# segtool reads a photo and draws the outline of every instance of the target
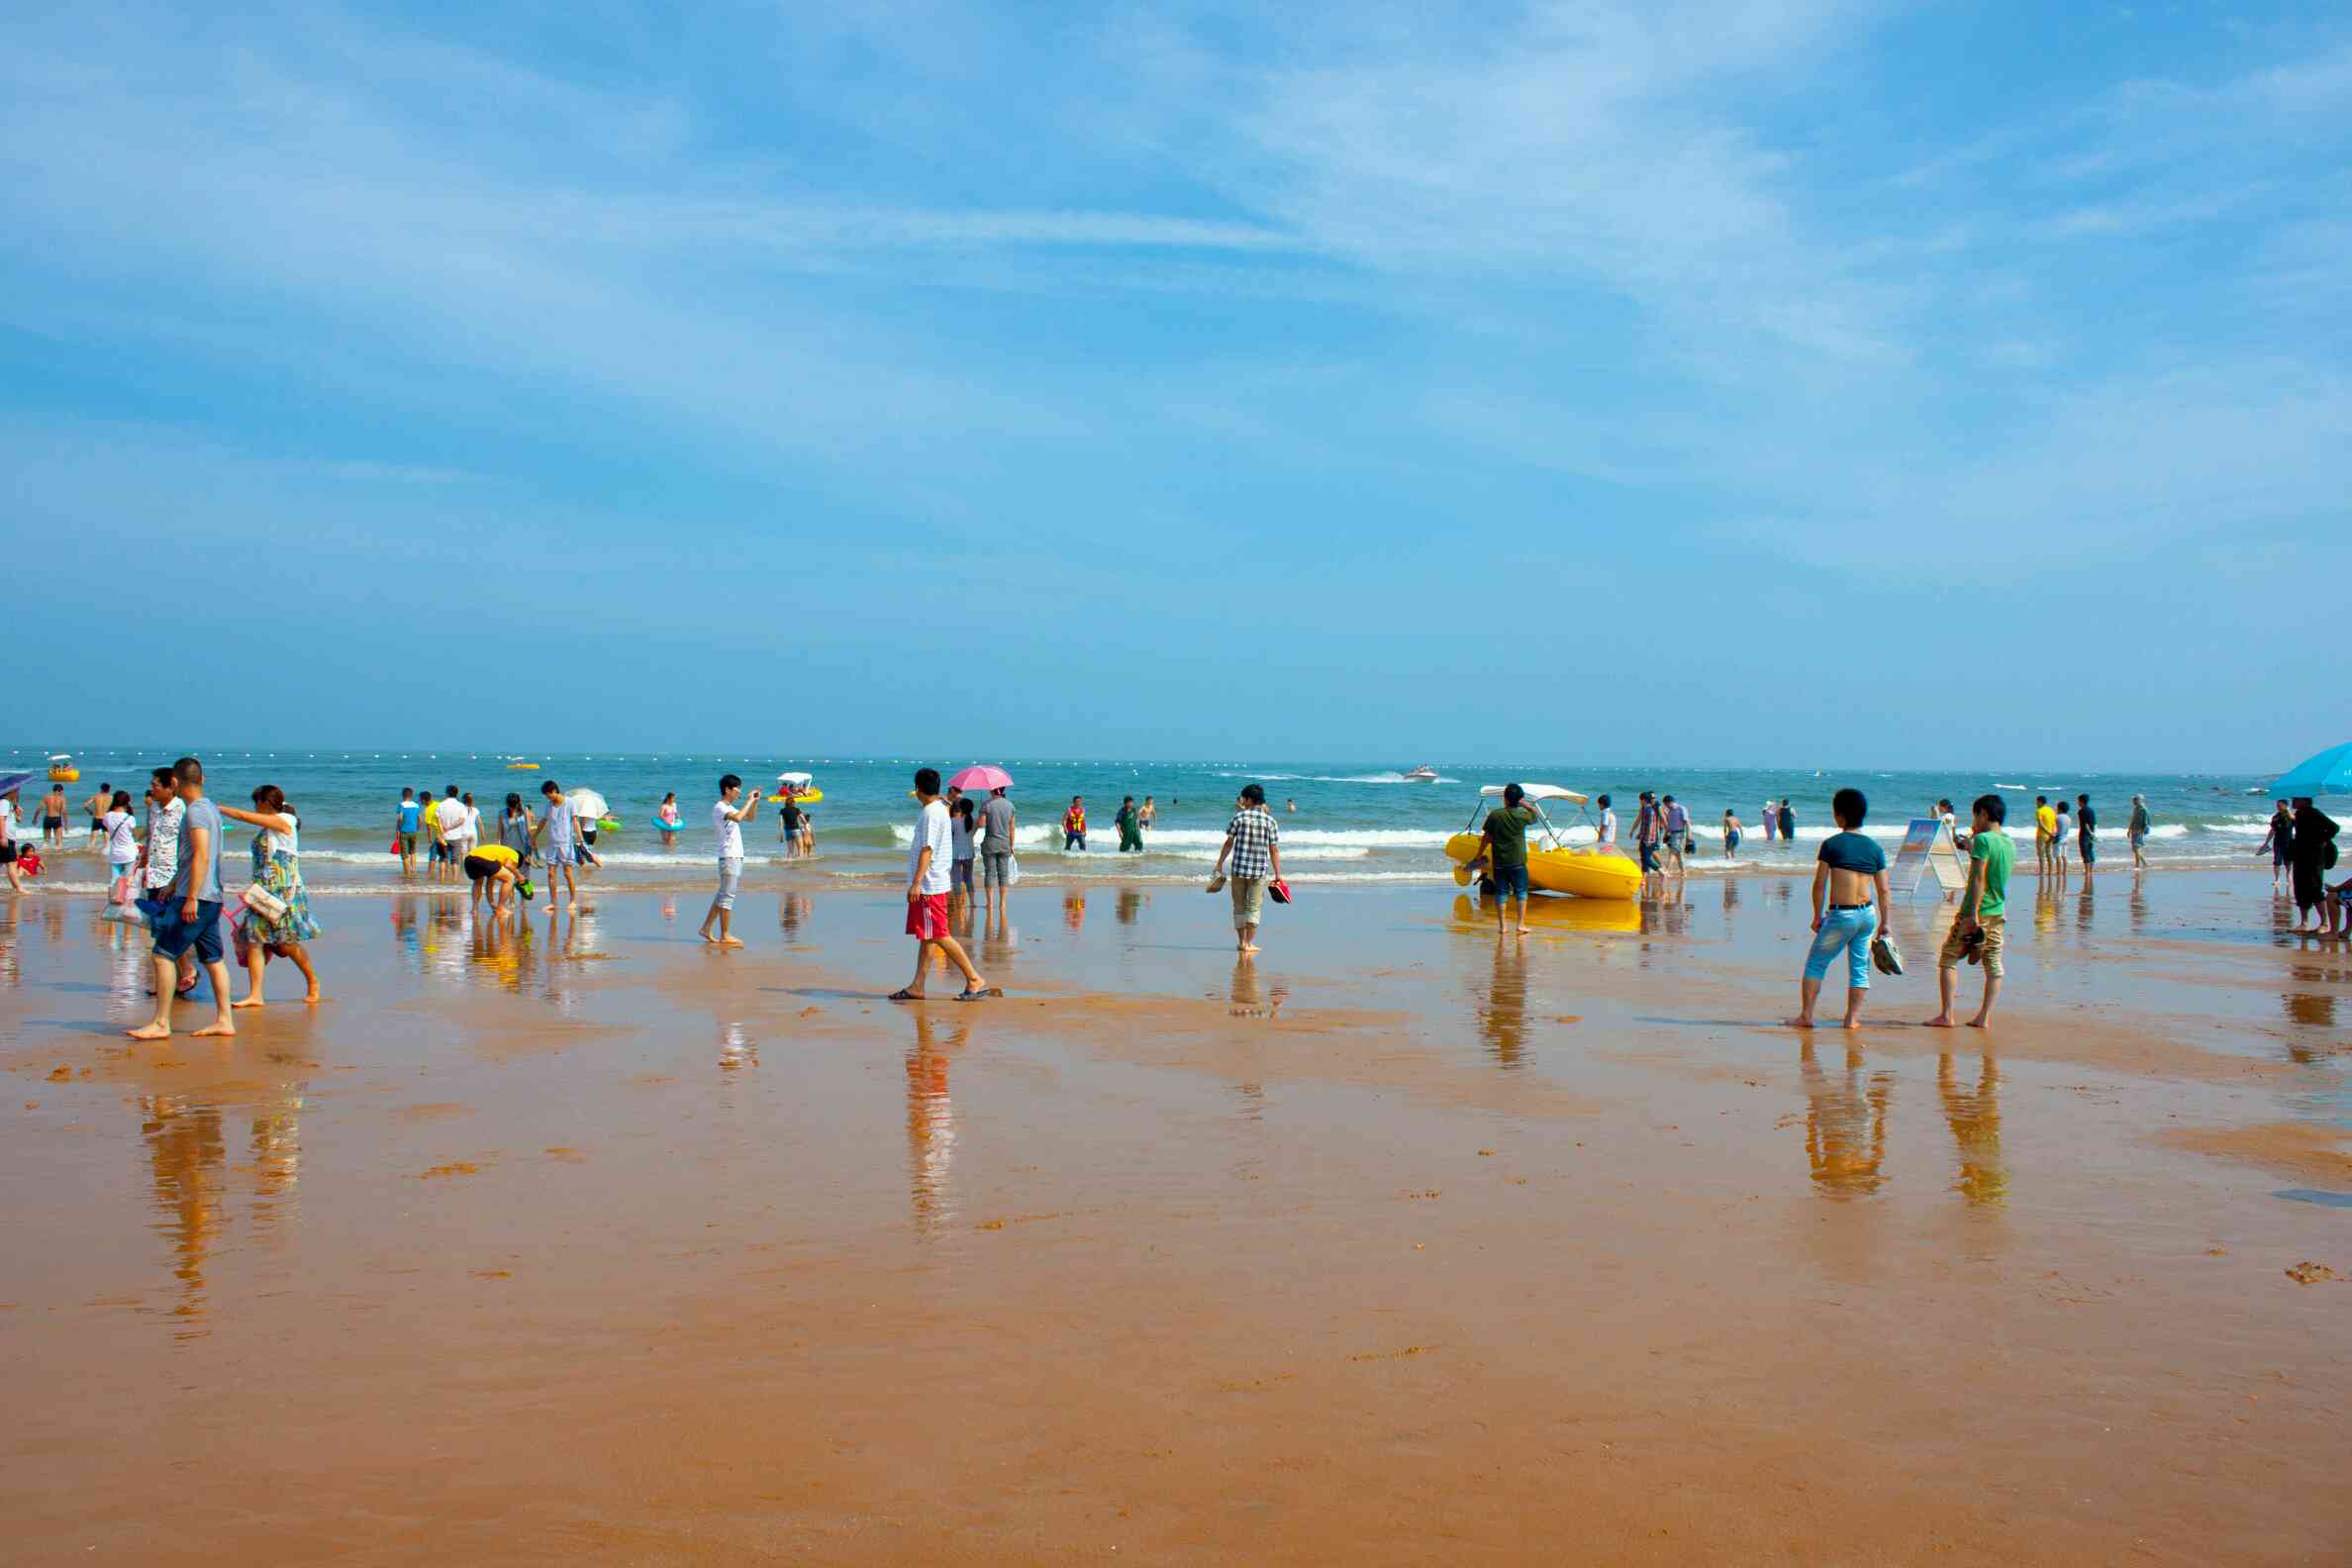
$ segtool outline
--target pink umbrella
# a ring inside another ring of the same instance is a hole
[[[955,774],[948,782],[953,786],[970,793],[983,792],[1000,788],[1011,788],[1014,782],[1010,774],[1001,768],[991,765],[977,764],[968,767]]]

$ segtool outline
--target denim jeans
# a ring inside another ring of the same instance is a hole
[[[740,881],[743,861],[740,857],[725,857],[718,860],[718,884],[710,914],[733,910]]]
[[[1850,987],[1868,990],[1870,983],[1869,943],[1877,928],[1877,913],[1874,905],[1855,909],[1825,909],[1822,923],[1812,943],[1804,970],[1805,979],[1820,981],[1842,947],[1847,952]]]

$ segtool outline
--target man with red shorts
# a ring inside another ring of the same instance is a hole
[[[950,931],[948,910],[951,887],[951,826],[947,810],[940,796],[941,778],[935,769],[924,766],[915,775],[915,790],[923,805],[911,843],[906,932],[919,940],[914,977],[908,986],[893,994],[890,1001],[923,1001],[933,947],[938,948],[961,971],[965,985],[957,1001],[974,1001],[996,994],[980,975]]]

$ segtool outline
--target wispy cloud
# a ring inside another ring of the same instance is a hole
[[[1040,491],[1075,518],[1133,486],[1181,483],[1220,440],[1265,463],[1400,474],[1433,487],[1494,461],[1610,484],[1690,517],[1804,517],[1824,540],[1877,527],[1871,501],[1999,494],[2029,515],[2035,489],[2107,516],[2067,478],[2066,442],[2107,454],[2152,424],[2190,452],[2247,440],[2299,473],[2336,474],[2277,441],[2336,411],[2338,393],[2308,361],[2314,301],[2342,301],[2348,265],[2307,170],[2342,149],[2352,52],[2336,46],[2198,83],[2153,76],[1978,122],[1970,140],[1828,155],[1837,118],[1782,109],[1831,92],[1874,21],[1865,9],[1800,0],[1677,0],[1668,4],[1538,4],[1477,17],[1401,4],[1241,14],[1155,9],[1009,31],[972,6],[781,8],[681,54],[644,13],[615,7],[610,51],[534,61],[313,9],[190,32],[140,6],[21,30],[0,67],[0,167],[11,189],[13,319],[70,321],[215,360],[308,373],[353,394],[370,379],[464,410],[528,408],[539,422],[854,504],[970,527]],[[2229,225],[2244,243],[2194,274],[2152,274],[2130,248]],[[449,488],[470,466],[328,454],[346,481]],[[2170,493],[2089,461],[2151,515],[2171,492],[2251,517],[2165,453]],[[2292,339],[2259,336],[2286,300],[2303,319]]]

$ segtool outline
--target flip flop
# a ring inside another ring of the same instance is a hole
[[[958,993],[953,1000],[960,1002],[972,1002],[992,998],[1001,998],[1004,994],[1001,988],[993,987],[984,987],[977,990],[966,990]]]
[[[927,996],[904,988],[892,994],[886,999],[895,1002],[918,1002],[927,1000]]]

